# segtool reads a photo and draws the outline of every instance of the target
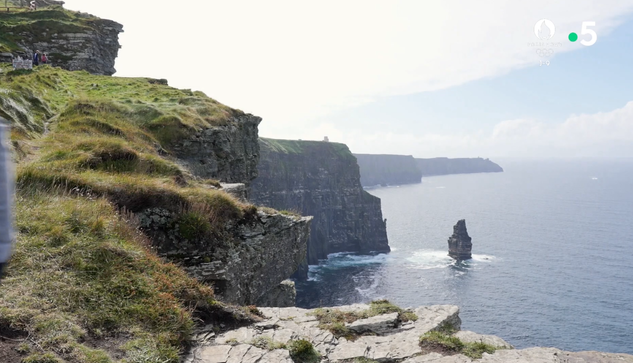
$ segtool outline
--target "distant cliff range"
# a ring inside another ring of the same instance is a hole
[[[360,167],[361,179],[361,183],[364,187],[371,186],[380,186],[421,183],[422,173],[417,166],[416,161],[411,155],[385,155],[363,154],[354,154]]]
[[[448,158],[431,158],[429,159],[416,159],[417,166],[422,173],[422,176],[429,176],[455,174],[479,173],[488,172],[503,172],[503,168],[497,164],[488,159],[478,158],[456,158],[452,159]]]
[[[421,158],[415,158],[410,155],[392,155],[354,154],[357,159],[361,175],[361,182],[364,187],[410,184],[420,183],[423,176],[429,176],[473,173],[494,172],[503,172],[503,169],[497,164],[488,159],[478,158],[454,158],[454,159],[442,157],[425,159]]]

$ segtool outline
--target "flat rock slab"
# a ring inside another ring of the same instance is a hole
[[[502,339],[496,336],[492,335],[487,335],[479,334],[469,331],[458,331],[454,336],[458,338],[463,342],[468,343],[474,343],[479,342],[493,346],[498,348],[509,349],[513,349],[514,347]]]
[[[229,357],[229,353],[233,347],[229,345],[219,345],[215,346],[206,346],[199,349],[194,355],[196,360],[201,362],[208,363],[227,363]]]
[[[295,308],[259,308],[267,319],[254,325],[226,332],[217,336],[210,335],[198,343],[188,356],[184,358],[183,363],[293,363],[287,349],[265,350],[252,345],[254,340],[263,337],[277,343],[285,344],[290,340],[305,339],[310,341],[322,357],[321,363],[343,363],[352,362],[356,358],[368,358],[378,362],[431,363],[633,363],[633,356],[624,354],[615,354],[596,352],[565,352],[555,348],[499,349],[493,354],[484,353],[482,359],[474,360],[460,354],[449,356],[444,356],[438,353],[424,353],[419,345],[419,337],[426,333],[449,325],[456,329],[460,329],[459,307],[450,305],[423,306],[413,310],[418,316],[418,320],[397,326],[397,313],[386,314],[354,322],[346,325],[351,329],[365,334],[352,341],[342,338],[336,338],[331,332],[318,328],[318,322],[313,314],[314,310]],[[481,342],[497,347],[511,348],[510,344],[497,336],[479,334],[469,331],[459,331],[454,335],[464,342]],[[330,309],[359,312],[368,309],[368,305],[357,304]]]
[[[592,351],[588,351],[584,352],[563,352],[561,359],[561,363],[633,363],[633,356],[626,354],[621,354],[607,353]]]
[[[389,333],[393,331],[393,329],[397,327],[398,323],[398,313],[391,313],[389,314],[379,315],[365,319],[361,319],[347,325],[349,329],[356,332],[360,334],[365,333],[373,333],[379,335],[384,335]]]

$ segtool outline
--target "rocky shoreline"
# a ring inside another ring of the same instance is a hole
[[[494,363],[514,362],[519,363],[633,363],[633,355],[595,352],[568,352],[553,348],[540,348],[515,349],[500,337],[459,330],[461,323],[458,306],[449,305],[422,306],[414,309],[404,309],[418,317],[415,321],[401,322],[397,313],[382,314],[344,324],[355,335],[337,338],[331,331],[325,329],[318,316],[325,311],[351,314],[369,310],[371,305],[357,304],[332,308],[309,309],[293,308],[260,308],[263,317],[261,321],[251,325],[219,334],[214,333],[212,328],[199,332],[195,339],[194,347],[187,356],[182,358],[181,363],[295,363],[288,348],[293,341],[304,340],[309,341],[317,353],[314,361],[325,363],[420,363],[424,362],[445,363],[469,363],[473,362]],[[482,344],[494,348],[492,353],[483,353],[479,359],[441,349],[430,349],[420,343],[420,337],[430,332],[441,332],[449,326],[453,331],[450,335],[465,344]]]

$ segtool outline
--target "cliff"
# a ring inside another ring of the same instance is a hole
[[[503,169],[497,164],[488,159],[478,158],[456,158],[452,159],[448,158],[436,158],[424,159],[416,158],[415,160],[423,176],[445,175],[452,174],[480,173],[487,172],[503,172]]]
[[[195,341],[193,351],[185,358],[184,363],[237,362],[254,362],[289,363],[298,362],[361,363],[394,362],[411,363],[435,362],[442,363],[576,363],[589,362],[612,363],[633,363],[633,356],[625,354],[612,354],[596,352],[568,352],[553,348],[538,348],[516,349],[499,337],[460,330],[461,324],[458,307],[449,305],[424,306],[413,309],[405,310],[382,300],[370,303],[309,310],[296,308],[260,308],[264,318],[262,322],[218,335],[210,339]]]
[[[85,70],[93,74],[106,75],[111,75],[116,72],[114,65],[120,46],[118,40],[118,36],[123,30],[123,26],[113,21],[101,19],[88,14],[69,11],[64,9],[55,2],[40,1],[40,6],[49,3],[53,5],[34,12],[15,9],[11,12],[0,12],[0,62],[10,63],[13,57],[18,55],[24,58],[31,58],[34,51],[39,50],[48,55],[51,65],[68,70]],[[20,2],[13,1],[14,5],[20,6]]]
[[[166,209],[154,208],[139,213],[140,225],[150,236],[159,254],[179,262],[190,275],[214,287],[215,292],[226,302],[243,305],[253,305],[265,295],[275,289],[298,269],[306,254],[310,217],[298,217],[274,214],[259,210],[254,213],[225,226],[223,233],[216,234],[204,233],[197,235],[189,230],[190,221],[182,216]],[[189,226],[182,228],[183,224]]]
[[[367,187],[381,185],[383,186],[390,185],[413,184],[421,182],[422,175],[417,166],[415,159],[411,156],[395,155],[353,154],[357,159],[361,175],[361,184]]]
[[[262,138],[259,142],[261,154],[258,168],[260,176],[252,182],[251,198],[254,203],[278,209],[292,210],[304,215],[314,216],[308,245],[307,262],[311,264],[317,264],[319,259],[325,258],[331,253],[347,251],[364,253],[389,251],[385,224],[382,218],[380,199],[371,195],[362,189],[358,166],[355,158],[344,144],[314,141],[275,140]]]
[[[242,197],[245,189],[234,183],[248,184],[255,175],[258,156],[257,125],[261,119],[221,104],[200,92],[171,88],[162,80],[91,75],[84,71],[72,72],[44,65],[32,70],[0,72],[0,113],[12,126],[12,144],[17,162],[17,244],[0,291],[0,361],[85,362],[145,361],[178,362],[178,354],[198,324],[220,331],[259,319],[250,310],[229,306],[227,303],[253,304],[260,298],[287,302],[288,285],[279,286],[306,258],[310,218],[284,214],[268,208],[258,208],[225,192],[224,186]],[[196,160],[194,149],[202,152]],[[117,335],[116,344],[108,339]]]

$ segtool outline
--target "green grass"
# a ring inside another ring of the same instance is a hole
[[[32,35],[31,43],[50,41],[53,34],[60,33],[76,33],[85,32],[92,28],[92,23],[99,19],[94,17],[79,16],[77,12],[66,10],[59,6],[53,6],[33,12],[27,11],[24,9],[13,9],[9,12],[4,11],[0,11],[0,52],[9,52],[24,51],[16,44],[22,41],[17,34],[28,32]]]
[[[411,311],[405,310],[393,304],[387,300],[375,300],[370,303],[368,309],[361,311],[344,311],[333,308],[319,308],[312,312],[319,322],[319,328],[329,331],[337,337],[344,337],[349,340],[353,340],[358,337],[356,333],[347,328],[346,323],[351,323],[357,320],[364,319],[375,316],[391,313],[398,313],[398,318],[401,322],[414,321],[418,319],[417,315]]]
[[[230,124],[241,112],[222,105],[199,92],[174,89],[161,82],[140,78],[120,78],[90,75],[86,72],[70,72],[42,65],[33,71],[0,73],[0,116],[7,118],[13,126],[12,140],[18,160],[17,175],[17,215],[18,241],[0,292],[0,325],[23,333],[30,338],[19,346],[25,362],[148,363],[176,363],[181,350],[187,346],[195,323],[235,326],[257,319],[250,310],[226,306],[215,300],[212,289],[189,277],[181,267],[162,261],[150,247],[150,243],[138,230],[133,213],[156,207],[168,209],[175,215],[173,227],[184,239],[203,239],[210,234],[223,238],[226,223],[250,217],[258,208],[241,202],[224,192],[208,187],[218,185],[218,181],[197,179],[178,164],[173,147],[185,137],[204,128]],[[114,352],[124,353],[124,360],[114,360]]]
[[[356,160],[350,151],[347,145],[341,143],[303,140],[286,140],[280,139],[260,138],[260,146],[264,149],[277,153],[292,154],[300,154],[312,151],[316,151],[322,153],[331,153],[336,156],[352,159],[355,164]]]
[[[431,331],[420,337],[420,346],[429,351],[437,351],[446,354],[462,354],[474,359],[481,359],[484,353],[493,354],[498,348],[481,342],[467,343],[463,342],[458,338],[440,331]]]
[[[249,315],[239,312],[223,313],[225,307],[214,299],[212,289],[199,283],[175,265],[163,262],[148,247],[149,243],[130,221],[130,215],[120,215],[107,200],[102,198],[87,198],[53,190],[44,191],[33,188],[22,188],[17,195],[17,216],[18,242],[0,290],[0,325],[28,333],[30,339],[22,349],[25,353],[34,352],[24,361],[33,362],[45,362],[60,359],[71,362],[103,363],[114,362],[107,347],[99,348],[99,339],[117,337],[122,342],[118,348],[126,352],[129,362],[177,362],[179,349],[188,341],[196,319],[209,320],[213,317],[237,314],[247,320]],[[85,342],[96,341],[96,346]]]

